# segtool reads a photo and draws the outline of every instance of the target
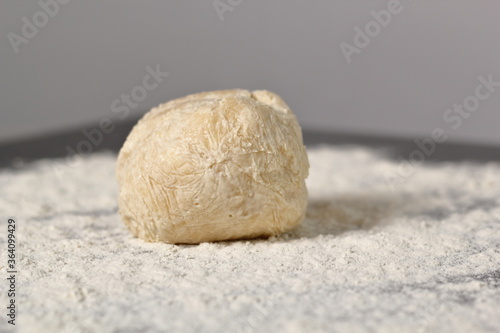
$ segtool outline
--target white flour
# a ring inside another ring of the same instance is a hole
[[[1,253],[0,257],[2,308],[6,305],[6,222],[8,216],[15,216],[18,225],[17,332],[318,332],[500,332],[500,164],[448,163],[423,165],[393,189],[386,180],[386,174],[398,171],[399,163],[385,159],[380,152],[358,147],[308,149],[311,165],[309,180],[310,204],[307,218],[301,227],[290,233],[268,240],[242,241],[183,246],[147,243],[133,238],[123,225],[116,212],[117,187],[114,178],[115,154],[97,154],[87,158],[60,179],[53,172],[52,161],[44,160],[19,170],[0,170]],[[7,332],[11,329],[3,310],[0,331]]]

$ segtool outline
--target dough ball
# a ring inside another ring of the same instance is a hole
[[[307,204],[307,191],[304,180],[308,175],[309,164],[299,125],[293,113],[280,97],[267,91],[225,90],[194,94],[162,104],[148,112],[131,131],[118,156],[116,173],[119,186],[119,212],[125,224],[134,235],[146,241],[174,243],[194,243],[273,236],[296,227],[304,217]]]

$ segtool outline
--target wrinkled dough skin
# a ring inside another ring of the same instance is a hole
[[[135,236],[149,242],[184,243],[195,243],[272,236],[291,229],[298,225],[304,217],[307,204],[307,191],[304,180],[308,175],[309,164],[299,125],[293,113],[278,95],[266,91],[224,90],[191,95],[162,104],[148,112],[133,128],[119,154],[116,171],[119,188],[119,212],[125,224]]]

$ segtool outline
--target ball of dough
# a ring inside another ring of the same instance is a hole
[[[125,224],[134,235],[146,241],[160,241],[168,243],[194,243],[273,236],[296,227],[304,217],[307,204],[307,193],[305,179],[308,175],[309,164],[299,125],[293,113],[278,95],[267,91],[226,90],[194,94],[162,104],[148,112],[131,131],[119,154],[116,171],[119,188],[119,212]]]

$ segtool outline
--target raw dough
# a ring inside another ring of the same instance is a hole
[[[146,241],[161,241],[169,243],[192,243],[272,236],[293,228],[299,224],[304,216],[307,204],[307,189],[304,181],[308,174],[309,164],[299,125],[293,113],[278,95],[267,91],[223,90],[190,95],[162,104],[148,112],[132,130],[119,154],[116,171],[119,188],[119,209],[122,219],[133,234]]]

